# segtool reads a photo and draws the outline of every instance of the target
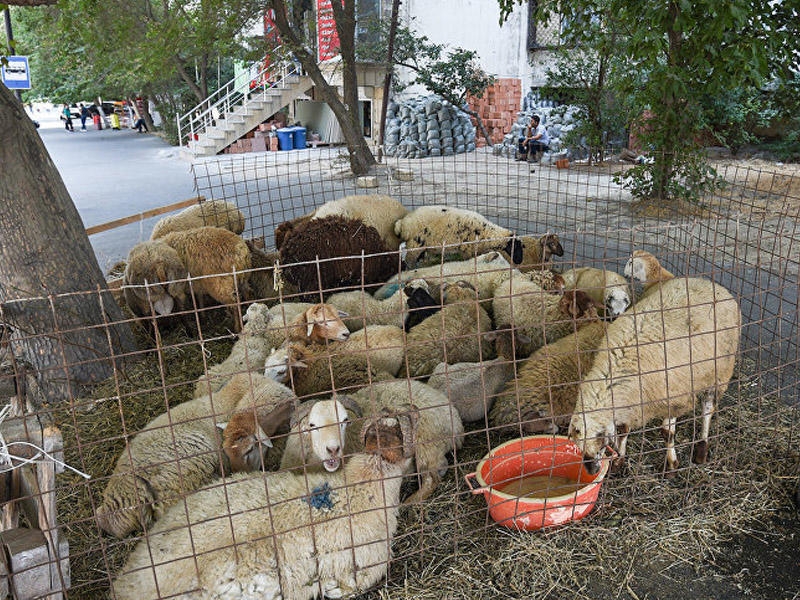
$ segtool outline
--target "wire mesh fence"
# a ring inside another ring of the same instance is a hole
[[[135,288],[142,303],[131,313],[133,290],[114,292],[138,341],[137,351],[110,358],[110,378],[58,403],[42,402],[37,386],[48,377],[25,352],[26,334],[11,327],[4,338],[3,389],[15,408],[3,421],[7,461],[4,515],[7,581],[19,599],[61,593],[70,598],[278,598],[338,597],[360,593],[369,598],[677,597],[690,581],[701,597],[797,597],[797,581],[748,566],[755,575],[745,578],[731,548],[742,534],[770,538],[790,565],[798,544],[773,521],[789,514],[799,466],[797,436],[799,180],[791,169],[763,163],[716,164],[721,186],[698,203],[649,204],[636,201],[611,177],[626,164],[552,166],[516,162],[485,151],[423,160],[385,159],[372,180],[353,179],[338,149],[228,156],[194,163],[198,195],[231,203],[243,216],[249,260],[217,278],[197,270],[209,256],[227,255],[207,240],[188,250],[199,265],[164,289],[151,279]],[[276,251],[276,227],[294,219],[295,228],[280,235],[301,236],[303,217],[339,197],[385,195],[373,217],[394,223],[392,198],[406,211],[436,205],[477,211],[496,226],[494,234],[443,245],[431,220],[417,223],[406,248],[369,246],[356,253],[348,243],[366,228],[317,230],[294,249]],[[605,280],[582,286],[591,303],[570,289],[579,268],[622,274],[636,250],[649,252],[670,275],[714,281],[718,291],[695,292],[688,283],[658,285],[657,301],[639,284],[629,289],[630,301],[650,295],[650,307],[624,311]],[[55,459],[55,489],[37,464],[34,483],[9,439],[18,424]],[[562,249],[544,267],[528,255],[514,264],[514,238],[530,250],[553,235]],[[29,542],[43,557],[20,559],[7,531],[43,530],[46,537]],[[625,453],[625,460],[604,458],[597,482],[588,448]],[[65,341],[53,301],[54,351]],[[36,499],[33,507],[14,515],[15,497]],[[638,361],[632,374],[614,371],[627,355]],[[534,434],[542,448],[515,446],[515,439]],[[612,343],[611,329],[630,329],[626,343]],[[229,290],[225,311],[208,290]],[[667,292],[690,297],[687,305],[670,305]],[[48,433],[33,435],[23,411]],[[82,302],[105,301],[98,291],[86,291]],[[586,517],[556,528],[545,518],[569,519]],[[599,431],[576,433],[585,423],[602,424]],[[349,247],[347,258],[319,254]],[[596,501],[574,491],[576,486],[597,493]],[[547,481],[522,481],[531,471]]]

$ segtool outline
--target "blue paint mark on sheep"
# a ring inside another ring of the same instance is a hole
[[[312,489],[310,495],[302,497],[301,500],[307,503],[313,508],[321,510],[332,510],[335,504],[334,497],[334,493],[329,484],[326,482]]]

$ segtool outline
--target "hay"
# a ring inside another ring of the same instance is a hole
[[[518,532],[496,526],[489,518],[483,497],[471,495],[463,478],[491,448],[508,439],[494,432],[472,427],[436,494],[421,505],[401,509],[400,525],[393,547],[395,556],[387,581],[364,598],[570,598],[583,599],[635,597],[634,587],[641,584],[643,570],[677,578],[686,567],[691,575],[711,568],[726,543],[741,532],[755,531],[761,523],[789,504],[790,482],[800,463],[797,454],[786,455],[785,446],[793,427],[792,411],[782,404],[777,394],[762,396],[752,364],[744,363],[741,370],[749,375],[732,384],[714,421],[711,462],[704,466],[690,465],[690,441],[695,423],[689,418],[678,425],[678,445],[681,468],[672,479],[661,476],[664,453],[658,428],[631,434],[626,472],[611,476],[604,485],[595,510],[582,522],[543,532]],[[165,394],[171,404],[191,397],[191,384],[204,370],[200,346],[182,334],[172,334],[161,353],[149,352],[120,379],[100,386],[78,411],[56,412],[64,435],[67,461],[95,476],[89,483],[68,472],[59,476],[58,501],[60,521],[71,546],[72,598],[97,598],[107,590],[112,574],[118,570],[137,540],[115,540],[101,533],[91,518],[117,455],[124,445],[121,413],[128,432],[133,432],[165,409]],[[224,338],[213,342],[213,352],[223,354],[231,340]],[[404,491],[409,494],[416,484],[409,480]]]

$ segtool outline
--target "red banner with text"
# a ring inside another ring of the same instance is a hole
[[[339,54],[339,40],[330,0],[317,0],[317,34],[318,56],[319,62],[327,61],[335,57]]]

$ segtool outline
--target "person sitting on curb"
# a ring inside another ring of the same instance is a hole
[[[538,162],[545,151],[549,150],[549,136],[545,127],[541,123],[539,115],[533,115],[530,124],[525,131],[525,136],[519,138],[517,160],[522,161],[527,159],[528,162]]]
[[[149,132],[149,130],[146,123],[144,119],[140,116],[133,126],[133,128],[137,130],[138,133],[147,132]]]

